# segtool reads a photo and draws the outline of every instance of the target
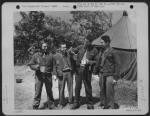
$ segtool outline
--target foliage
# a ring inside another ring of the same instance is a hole
[[[22,19],[14,25],[15,29],[14,37],[14,41],[15,57],[20,56],[20,54],[24,55],[28,55],[28,49],[33,46],[34,46],[39,49],[41,44],[43,41],[47,41],[50,45],[49,49],[52,50],[59,47],[60,42],[65,42],[68,46],[69,47],[71,46],[76,47],[81,44],[83,44],[84,40],[87,38],[89,34],[92,35],[92,39],[96,39],[99,36],[109,28],[111,27],[111,17],[112,19],[111,13],[106,13],[102,11],[100,12],[96,11],[92,12],[84,11],[73,11],[69,13],[72,15],[72,20],[71,18],[70,22],[66,22],[59,17],[54,17],[47,15],[43,12],[39,11],[31,11],[29,12],[20,12]],[[17,50],[21,50],[18,53]]]
[[[106,13],[102,11],[92,11],[94,12],[86,11],[72,11],[71,13],[73,16],[73,23],[81,25],[79,26],[79,30],[81,31],[78,31],[80,35],[87,37],[89,34],[92,35],[93,38],[91,39],[93,40],[95,39],[102,34],[112,26],[111,19],[112,21],[112,14],[110,13]]]

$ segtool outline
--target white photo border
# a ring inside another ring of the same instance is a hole
[[[127,114],[139,115],[146,114],[149,110],[148,111],[149,107],[148,84],[149,86],[148,69],[148,8],[147,4],[143,2],[139,3],[126,2],[122,3],[113,2],[109,3],[108,2],[94,3],[96,4],[92,5],[89,3],[88,5],[84,3],[85,4],[74,2],[66,3],[60,2],[54,3],[56,2],[47,2],[43,3],[37,2],[25,2],[27,3],[19,2],[5,2],[7,3],[3,3],[2,8],[2,111],[4,114],[11,115],[45,115],[62,115],[73,114],[80,115],[84,114],[91,115],[104,115],[113,114],[115,115],[120,114],[129,115]],[[123,110],[125,109],[110,110],[112,109],[106,110],[77,110],[79,111],[73,110],[15,110],[14,95],[14,82],[15,84],[14,75],[14,60],[13,35],[14,29],[13,16],[14,12],[19,11],[76,11],[89,10],[87,11],[101,10],[105,11],[106,10],[122,10],[131,11],[130,7],[128,7],[132,4],[134,5],[134,9],[136,13],[137,36],[137,57],[138,63],[137,68],[138,72],[137,76],[138,94],[138,108],[136,109],[129,109]],[[20,10],[16,9],[16,5],[20,5]],[[77,9],[73,9],[73,5],[77,5]],[[98,7],[96,6],[95,5],[98,5]]]

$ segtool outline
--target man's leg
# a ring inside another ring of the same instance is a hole
[[[53,96],[52,87],[52,74],[49,74],[45,76],[45,80],[43,81],[45,81],[45,85],[47,94],[48,108],[51,109],[55,108],[54,100]]]
[[[63,75],[61,78],[60,76],[58,82],[59,94],[59,105],[62,104],[61,97],[62,99],[61,90],[63,86]]]
[[[106,108],[109,107],[113,109],[114,109],[114,102],[115,104],[114,99],[114,85],[113,80],[114,80],[113,76],[109,76],[107,77],[106,78],[106,104],[107,104]]]
[[[72,72],[67,72],[67,84],[69,96],[68,95],[68,100],[69,104],[72,104],[73,102],[73,77],[71,73]]]
[[[87,108],[90,109],[94,109],[92,98],[92,92],[91,79],[92,75],[90,71],[89,71],[87,67],[86,68],[83,73],[83,78],[85,79],[83,79],[85,87],[85,89],[87,100]]]
[[[81,75],[82,73],[82,69],[78,68],[75,76],[75,83],[76,81],[75,88],[75,96],[74,103],[71,109],[75,109],[79,107],[80,105],[79,101],[80,103],[80,92],[82,85],[82,79]]]
[[[66,76],[63,72],[63,76],[60,84],[60,97],[59,101],[60,99],[59,104],[60,106],[58,107],[62,108],[64,104],[64,92],[66,79]]]
[[[104,84],[105,86],[104,82],[104,78],[103,80],[102,74],[99,74],[99,79],[100,93],[100,106],[104,106],[105,102],[104,104],[105,98],[105,89]]]
[[[37,75],[39,76],[35,75],[35,95],[33,105],[33,109],[38,109],[39,105],[40,105],[41,95],[43,84],[42,76],[41,78],[40,76],[42,75]]]

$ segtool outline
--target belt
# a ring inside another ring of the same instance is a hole
[[[81,68],[89,67],[89,65],[87,64],[83,64],[85,65],[80,65]]]
[[[63,72],[70,72],[72,70],[70,69],[65,69],[67,70],[63,70]]]
[[[50,72],[43,72],[45,73],[41,72],[42,75],[48,75],[52,73]]]
[[[112,76],[114,75],[114,73],[104,72],[100,72],[100,73],[103,77]]]
[[[86,64],[80,64],[80,67],[84,67],[88,65]]]

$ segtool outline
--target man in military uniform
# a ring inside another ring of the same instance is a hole
[[[100,91],[100,106],[103,106],[105,110],[106,109],[110,108],[112,109],[116,108],[117,104],[115,103],[114,96],[114,86],[116,82],[116,81],[119,77],[119,72],[120,60],[118,55],[112,47],[110,47],[110,43],[111,41],[109,36],[105,35],[101,37],[101,42],[100,40],[101,46],[101,47],[97,60],[96,65],[94,71],[94,73],[99,73],[99,77]]]
[[[48,104],[48,108],[51,109],[55,108],[53,96],[52,87],[52,72],[55,72],[54,59],[52,53],[51,54],[48,50],[48,44],[44,42],[43,44],[42,42],[42,46],[41,51],[34,54],[30,62],[29,63],[30,68],[35,71],[35,95],[33,105],[33,109],[38,109],[40,104],[42,88],[43,87],[43,83],[45,83],[46,90],[47,94]]]
[[[59,94],[59,103],[58,108],[61,109],[63,108],[64,104],[64,95],[65,85],[67,81],[68,93],[69,93],[68,100],[70,106],[73,102],[73,80],[72,67],[71,56],[69,52],[68,50],[67,52],[66,44],[64,43],[63,42],[60,46],[60,52],[57,52],[55,56],[56,70],[57,78],[58,78]]]
[[[72,109],[75,109],[80,107],[80,92],[82,85],[82,80],[84,83],[85,89],[87,101],[87,108],[90,109],[94,109],[92,98],[92,88],[91,84],[92,70],[93,66],[96,62],[95,59],[94,59],[97,53],[96,47],[95,49],[91,44],[91,36],[89,39],[89,35],[87,39],[84,44],[85,45],[81,46],[75,50],[74,51],[76,54],[77,52],[76,68],[76,75],[75,79],[76,83],[75,88],[75,98],[74,103],[72,107]]]

